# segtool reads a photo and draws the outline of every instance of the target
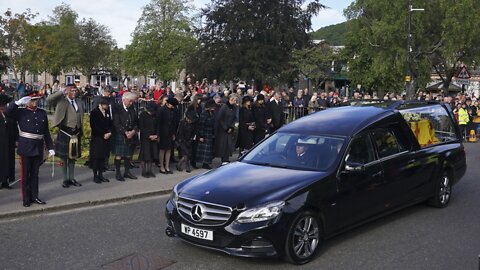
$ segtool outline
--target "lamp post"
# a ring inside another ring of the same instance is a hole
[[[408,53],[407,64],[407,74],[405,78],[407,99],[413,99],[414,95],[414,81],[412,71],[412,54],[413,50],[412,45],[412,12],[415,11],[424,11],[424,9],[417,9],[413,8],[412,1],[413,0],[408,0],[408,26],[407,49]]]

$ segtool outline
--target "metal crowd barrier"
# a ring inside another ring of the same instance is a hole
[[[305,107],[285,106],[283,110],[284,115],[285,119],[285,123],[288,123],[307,115],[323,110],[325,108],[315,107]],[[151,99],[147,99],[139,98],[133,105],[137,113],[139,114],[145,110],[148,103],[155,102]],[[84,105],[85,113],[89,114],[93,109],[93,101],[95,97],[89,97],[83,97],[82,100]],[[55,108],[47,103],[43,97],[39,102],[38,106],[43,109],[50,113],[54,112]],[[177,108],[179,109],[182,116],[183,117],[187,109],[191,102],[181,102]],[[122,98],[118,97],[119,98],[115,98],[115,102],[120,103]]]

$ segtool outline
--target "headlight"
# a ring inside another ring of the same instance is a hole
[[[169,199],[175,207],[177,207],[178,195],[176,186],[175,186],[172,191],[170,195],[170,198]]]
[[[286,202],[280,201],[282,202],[277,202],[271,203],[265,206],[251,209],[247,210],[243,212],[237,217],[236,222],[241,223],[249,223],[265,221],[273,219],[280,215],[282,211],[282,209]]]

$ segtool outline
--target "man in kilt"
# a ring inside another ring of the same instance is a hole
[[[129,92],[125,92],[122,97],[122,102],[114,107],[113,116],[113,122],[115,135],[114,140],[114,146],[113,153],[115,157],[116,180],[121,181],[125,181],[125,178],[136,179],[138,178],[130,173],[131,164],[131,160],[133,152],[132,144],[135,143],[138,127],[138,119],[137,114],[132,105],[137,98],[136,94]],[[122,157],[124,161],[124,169],[125,167],[123,177],[120,170]]]
[[[81,137],[83,133],[83,120],[84,110],[83,101],[77,100],[78,90],[75,84],[68,84],[63,92],[59,91],[48,96],[47,103],[51,106],[55,106],[55,110],[54,117],[52,121],[52,127],[59,127],[55,148],[56,155],[62,160],[64,165],[62,169],[63,175],[63,182],[62,187],[67,188],[71,186],[82,186],[74,178],[75,162],[81,155]]]

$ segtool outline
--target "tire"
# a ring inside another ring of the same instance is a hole
[[[322,242],[322,238],[323,230],[318,218],[317,214],[312,211],[308,210],[300,213],[296,216],[291,224],[285,244],[285,260],[293,264],[298,264],[298,265],[307,263],[313,259]],[[308,245],[304,244],[308,242]]]
[[[451,198],[452,188],[452,182],[453,180],[451,174],[445,171],[439,179],[435,185],[435,189],[433,197],[430,199],[428,203],[432,206],[438,208],[444,208],[449,205],[448,204]]]

